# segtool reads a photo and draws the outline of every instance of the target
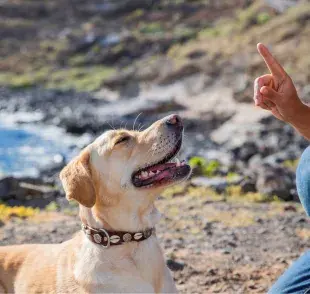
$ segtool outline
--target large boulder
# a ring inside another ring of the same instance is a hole
[[[0,179],[0,200],[11,206],[30,206],[42,208],[55,199],[61,195],[61,193],[53,187],[45,184],[39,179],[33,179],[29,178],[19,179],[12,177],[7,177]]]
[[[19,181],[16,178],[12,177],[6,177],[1,179],[0,180],[0,200],[5,200],[13,194],[17,194],[21,192],[19,189],[20,189],[19,185]]]
[[[261,167],[258,173],[256,183],[256,188],[259,193],[270,196],[276,196],[285,201],[292,200],[296,200],[295,176],[293,172],[286,168],[278,166],[279,167],[274,167],[266,164]]]

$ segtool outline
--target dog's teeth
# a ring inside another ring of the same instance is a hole
[[[154,172],[150,171],[148,175],[150,177],[154,176],[156,174]]]
[[[158,170],[157,169],[156,174],[159,174],[161,172]]]
[[[180,161],[177,157],[176,159],[176,166],[179,167],[180,165]]]
[[[148,175],[148,173],[144,171],[141,173],[141,174],[143,178],[147,177]]]

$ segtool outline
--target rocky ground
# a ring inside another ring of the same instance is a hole
[[[158,200],[158,205],[163,217],[158,228],[158,235],[165,252],[168,264],[173,273],[180,293],[265,293],[268,288],[290,263],[307,249],[310,236],[310,223],[298,204],[285,204],[281,203],[265,204],[252,203],[238,199],[226,199],[203,193],[197,193],[193,190],[184,194],[167,195]],[[75,211],[69,213],[49,212],[42,212],[27,220],[22,221],[15,218],[0,228],[0,244],[47,243],[58,243],[68,239],[81,227]]]
[[[45,1],[16,0],[0,2],[0,52],[3,57],[0,66],[0,122],[13,120],[16,129],[31,125],[38,134],[53,125],[63,132],[50,135],[54,141],[60,142],[71,136],[69,149],[78,151],[95,137],[111,127],[144,128],[159,118],[174,112],[180,114],[184,120],[186,134],[182,156],[188,159],[194,168],[193,178],[185,186],[168,190],[158,204],[164,216],[158,231],[180,290],[184,293],[263,293],[290,262],[306,249],[310,233],[309,222],[296,202],[295,171],[300,155],[308,143],[289,126],[275,119],[252,104],[252,84],[255,77],[268,71],[256,52],[255,45],[260,41],[269,45],[274,53],[293,77],[301,97],[305,102],[309,101],[310,70],[309,43],[310,7],[308,1],[239,1],[125,1],[85,1],[57,0]],[[79,228],[75,207],[66,202],[57,174],[71,157],[68,152],[54,156],[46,167],[37,167],[37,177],[17,177],[6,174],[0,176],[0,244],[44,242],[62,242]]]

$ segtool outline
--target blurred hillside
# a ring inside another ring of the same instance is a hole
[[[35,0],[3,1],[0,5],[0,24],[1,45],[0,84],[17,88],[36,86],[61,89],[75,89],[79,91],[97,91],[104,88],[110,91],[116,91],[129,96],[137,95],[136,87],[142,83],[168,84],[181,78],[201,72],[215,77],[228,70],[232,75],[235,71],[247,73],[245,88],[236,98],[250,102],[252,81],[255,75],[267,71],[256,52],[255,44],[260,41],[268,44],[301,88],[310,82],[309,34],[310,28],[309,21],[310,5],[308,1],[267,1],[259,0],[203,1],[183,0],[170,1],[164,0],[104,1],[62,0],[41,1]]]
[[[81,227],[77,217],[77,204],[67,203],[59,178],[59,172],[70,159],[105,130],[119,127],[143,129],[158,119],[173,112],[180,114],[186,127],[181,157],[188,159],[193,169],[193,177],[183,184],[167,189],[156,203],[165,216],[157,229],[179,290],[184,293],[264,293],[291,261],[309,247],[310,223],[298,203],[290,202],[298,200],[295,181],[295,170],[302,152],[309,144],[292,127],[277,120],[267,112],[254,107],[252,100],[254,79],[268,71],[256,49],[256,43],[264,42],[292,76],[302,100],[310,102],[310,2],[305,0],[37,0],[0,1],[0,166],[0,244],[6,244],[62,242]]]
[[[276,0],[189,1],[139,0],[100,1],[66,0],[37,1],[33,0],[0,2],[0,25],[1,45],[0,82],[1,88],[0,111],[1,125],[8,121],[18,129],[4,129],[4,139],[0,149],[0,173],[18,175],[29,175],[28,169],[41,179],[47,177],[49,182],[58,183],[58,171],[68,160],[95,137],[111,127],[125,126],[143,128],[159,118],[176,111],[183,117],[187,136],[183,156],[193,159],[196,175],[219,178],[199,181],[198,184],[214,188],[222,192],[228,185],[241,184],[244,193],[258,192],[271,198],[275,196],[285,200],[297,200],[294,171],[302,150],[309,144],[289,126],[275,119],[267,112],[255,108],[252,101],[253,81],[259,75],[269,72],[256,50],[256,43],[264,41],[292,76],[302,99],[310,99],[310,59],[309,50],[310,28],[310,1]],[[30,129],[25,130],[29,123],[34,123]],[[61,145],[58,139],[60,135],[64,139]],[[235,174],[234,182],[228,177]],[[43,136],[54,142],[46,142]]]

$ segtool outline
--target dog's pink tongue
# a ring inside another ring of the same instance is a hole
[[[154,177],[153,178],[154,181],[159,181],[163,179],[168,178],[171,176],[171,172],[169,170],[165,170],[161,172]]]
[[[153,166],[148,169],[148,171],[158,171],[156,170],[162,171],[169,168],[177,166],[176,165],[176,163],[164,163],[166,164],[161,164]]]

